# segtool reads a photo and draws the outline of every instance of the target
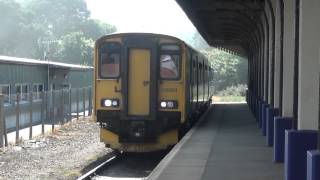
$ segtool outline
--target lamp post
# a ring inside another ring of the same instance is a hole
[[[50,114],[48,117],[48,113],[50,113],[50,108],[49,93],[51,88],[50,87],[50,71],[49,58],[50,48],[50,44],[54,42],[50,40],[52,36],[52,31],[51,31],[53,27],[52,24],[50,24],[46,27],[48,27],[47,36],[48,34],[48,40],[44,41],[41,43],[45,45],[44,57],[44,61],[47,61],[47,94],[46,98],[47,98],[46,102],[47,121],[50,117]]]
[[[50,24],[46,27],[48,28],[47,33],[46,33],[48,37],[46,39],[48,40],[44,40],[40,42],[45,46],[43,56],[44,61],[47,61],[47,91],[51,90],[50,89],[50,81],[49,74],[50,76],[49,72],[50,73],[49,67],[50,69],[49,64],[49,60],[50,48],[50,44],[55,43],[53,42],[58,42],[54,40],[50,40],[52,36],[52,30],[53,26],[54,25]]]

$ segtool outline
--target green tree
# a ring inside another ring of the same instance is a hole
[[[10,55],[15,53],[16,51],[15,47],[18,45],[19,41],[16,37],[22,36],[21,35],[21,29],[23,22],[23,15],[19,4],[12,0],[0,0],[1,23],[0,30],[0,53],[3,54]]]
[[[93,19],[88,19],[88,21],[85,21],[87,22],[83,24],[83,29],[82,27],[85,36],[94,40],[95,40],[102,36],[102,35],[109,34],[110,34],[116,31],[116,27],[112,25],[105,23],[99,20]]]
[[[50,60],[70,63],[83,64],[92,64],[92,54],[93,42],[102,35],[109,34],[116,31],[115,27],[106,23],[96,20],[90,18],[90,13],[84,0],[23,0],[20,4],[13,0],[0,0],[1,23],[0,34],[0,54],[33,58],[39,59],[43,59],[45,52],[49,51],[47,54]]]
[[[93,54],[92,51],[94,43],[95,42],[91,39],[86,38],[82,32],[73,32],[75,33],[70,33],[66,35],[61,38],[62,39],[60,43],[59,44],[59,51],[54,55],[59,59],[68,59],[70,63],[78,64],[91,65],[92,65],[92,58]]]
[[[52,25],[52,30],[53,34],[57,37],[61,37],[67,33],[79,31],[82,25],[89,19],[90,13],[87,8],[86,4],[84,0],[31,0],[26,2],[25,7],[26,11],[29,11],[30,14],[34,14],[30,20],[31,23],[40,24],[45,28]]]
[[[247,80],[247,60],[238,56],[228,53],[224,51],[213,48],[212,50],[207,50],[202,52],[208,57],[208,58],[210,62],[211,62],[214,69],[214,77],[215,89],[218,91],[224,90],[228,87],[239,84],[245,84]]]

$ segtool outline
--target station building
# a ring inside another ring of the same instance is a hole
[[[0,56],[0,94],[4,95],[4,111],[5,127],[8,132],[16,130],[16,128],[22,128],[30,126],[30,122],[34,125],[40,124],[43,119],[46,124],[51,123],[57,124],[59,120],[70,119],[75,112],[90,111],[92,81],[93,67],[89,66],[70,64],[51,61],[45,61],[32,59],[4,56]],[[17,102],[17,94],[19,94],[19,103]],[[19,121],[19,127],[17,127],[17,121]],[[49,93],[42,93],[49,90]],[[16,108],[18,103],[20,107]]]
[[[18,93],[21,93],[21,100],[27,100],[25,94],[32,92],[34,93],[34,98],[39,98],[42,91],[51,90],[56,90],[74,88],[78,88],[92,86],[92,79],[93,67],[89,66],[70,64],[51,61],[47,61],[31,59],[13,57],[5,56],[0,56],[0,94],[5,95],[5,103],[10,103],[11,95]]]

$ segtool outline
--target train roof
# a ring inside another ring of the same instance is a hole
[[[173,39],[181,42],[185,44],[187,47],[201,55],[203,57],[207,57],[199,51],[194,48],[190,45],[184,41],[176,37],[170,35],[162,34],[153,33],[137,32],[122,32],[120,33],[114,33],[106,35],[103,36],[98,39],[97,40],[95,46],[97,46],[97,42],[98,43],[104,39],[106,38],[119,37],[133,35],[148,35],[152,36],[165,37]],[[208,60],[208,63],[210,64],[210,68],[212,66],[210,62]]]
[[[35,59],[23,58],[8,56],[4,56],[0,55],[0,63],[6,63],[26,65],[44,65],[48,66],[48,65],[52,68],[67,68],[76,70],[80,70],[93,69],[93,67],[92,66],[80,65],[65,63],[50,61],[37,60]]]
[[[153,36],[164,37],[174,39],[183,43],[188,47],[194,51],[199,52],[197,53],[203,54],[201,53],[190,45],[184,41],[174,36],[163,34],[153,33],[137,32],[121,32],[119,33],[114,33],[106,35],[103,36],[99,38],[96,42],[96,43],[108,37],[109,38],[122,36],[137,35],[148,35]]]

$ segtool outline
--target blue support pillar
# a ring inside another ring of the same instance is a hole
[[[252,113],[253,111],[253,100],[254,98],[252,92],[250,92],[250,105],[252,106],[250,106]]]
[[[248,91],[248,96],[247,94],[248,98],[248,104],[251,104],[251,93],[249,89]]]
[[[246,102],[249,103],[249,90],[247,88],[246,93],[245,97],[246,95]]]
[[[260,119],[258,123],[258,127],[261,128],[262,128],[262,123],[264,116],[263,118],[264,112],[263,114],[266,103],[265,101],[262,101],[261,105],[260,109],[261,107],[260,112]]]
[[[262,124],[261,122],[262,128],[262,135],[265,136],[266,136],[266,118],[267,120],[266,114],[268,107],[269,109],[269,104],[266,103],[263,108],[262,111]]]
[[[254,110],[255,98],[254,94],[251,94],[251,110],[254,115]]]
[[[274,134],[274,117],[277,117],[279,114],[279,109],[277,108],[270,107],[267,109],[266,116],[266,141],[268,146],[273,146]]]
[[[312,150],[307,152],[307,180],[320,180],[320,150]]]
[[[255,97],[255,101],[254,114],[255,118],[257,118],[258,108],[259,100],[257,96]]]
[[[309,130],[286,130],[285,135],[285,180],[302,180],[306,179],[307,175],[306,167],[307,161],[307,151],[316,149],[317,145],[317,131]]]
[[[259,97],[258,103],[257,116],[256,120],[258,123],[258,125],[261,119],[261,107],[263,102]]]
[[[276,117],[274,120],[274,158],[274,162],[282,163],[284,162],[285,136],[285,130],[291,129],[292,125],[292,118],[280,117]]]

